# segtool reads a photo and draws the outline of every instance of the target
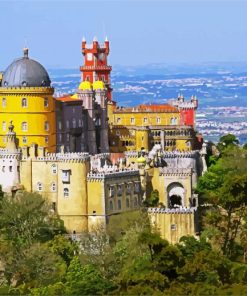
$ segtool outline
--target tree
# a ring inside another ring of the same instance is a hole
[[[18,290],[26,294],[30,288],[45,286],[49,284],[55,283],[61,279],[65,275],[66,269],[66,265],[60,256],[56,255],[44,244],[37,243],[27,248],[20,253],[16,256],[12,258],[11,262],[5,265],[5,273],[9,282],[12,287],[18,287]]]
[[[206,229],[205,230],[212,242],[220,246],[224,254],[230,256],[234,255],[234,249],[236,245],[236,240],[240,230],[243,226],[243,219],[246,214],[247,177],[247,152],[244,150],[237,147],[227,147],[221,157],[216,164],[211,166],[206,174],[199,179],[197,190],[206,203],[212,205],[207,211],[204,221]]]
[[[68,239],[62,235],[56,235],[53,239],[47,242],[47,245],[50,250],[55,254],[61,256],[68,266],[69,266],[71,261],[75,255],[76,254],[79,252],[79,247],[77,243]]]
[[[65,290],[64,295],[100,295],[104,294],[108,291],[112,290],[113,286],[112,282],[104,278],[100,271],[96,266],[92,265],[86,265],[82,266],[80,262],[78,257],[74,257],[71,262],[66,275],[65,280]]]
[[[237,146],[239,144],[239,140],[237,139],[235,135],[231,134],[226,134],[228,135],[225,135],[221,137],[217,146],[217,147],[221,152],[223,151],[230,146],[233,147],[233,146]]]
[[[28,193],[24,192],[24,193],[13,198],[7,196],[2,199],[0,203],[0,233],[4,239],[9,241],[17,248],[24,246],[31,246],[35,242],[43,242],[48,240],[57,234],[65,232],[63,224],[63,221],[53,214],[49,213],[49,206],[45,200],[38,194],[34,193]]]
[[[159,199],[159,194],[158,190],[154,190],[153,192],[152,190],[150,197],[149,197],[144,201],[144,205],[148,207],[156,207],[158,205]]]

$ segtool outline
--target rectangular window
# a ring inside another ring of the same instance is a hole
[[[148,118],[144,118],[143,121],[144,123],[148,123]]]
[[[28,126],[27,122],[22,122],[21,127],[22,131],[27,131],[28,130]]]
[[[134,191],[135,193],[139,193],[140,191],[140,183],[138,182],[137,181],[134,185]]]
[[[135,118],[131,118],[130,120],[131,124],[135,124]]]
[[[5,131],[6,131],[6,121],[3,121],[2,124],[2,130]]]
[[[27,137],[24,136],[23,138],[23,142],[25,145],[28,141]]]
[[[62,170],[62,182],[65,183],[69,183],[70,182],[70,178],[71,170]]]
[[[44,98],[44,106],[46,109],[49,105],[49,101],[48,98]]]
[[[117,124],[120,123],[121,123],[121,118],[119,116],[116,120]]]
[[[123,189],[122,191],[122,185],[118,185],[118,195],[121,196],[122,194]]]
[[[115,193],[114,186],[110,186],[109,189],[109,196],[112,197],[113,197]]]
[[[2,98],[2,107],[5,108],[7,104],[7,102],[6,98]]]
[[[157,117],[159,118],[156,118],[156,121],[158,124],[161,123],[161,118]]]
[[[171,224],[171,230],[173,231],[177,229],[176,224]]]

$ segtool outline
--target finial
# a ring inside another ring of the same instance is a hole
[[[93,42],[97,42],[97,37],[96,36],[93,38]]]
[[[28,58],[28,55],[29,49],[26,47],[23,48],[23,53],[25,58]]]
[[[108,39],[106,35],[105,40],[105,42],[108,42]]]
[[[82,42],[86,42],[86,40],[84,36],[83,35]]]

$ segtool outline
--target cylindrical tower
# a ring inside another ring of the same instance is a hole
[[[31,143],[36,143],[37,145],[45,147],[49,152],[54,152],[56,145],[55,103],[53,97],[54,89],[50,86],[51,82],[48,73],[42,65],[28,57],[28,49],[25,48],[23,57],[14,61],[6,70],[3,75],[0,87],[0,147],[7,147],[3,136],[5,136],[8,122],[12,121],[15,127],[17,140],[17,144],[19,147],[30,146]]]

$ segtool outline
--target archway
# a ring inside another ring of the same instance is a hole
[[[176,182],[172,182],[167,188],[168,206],[170,208],[175,208],[179,207],[184,206],[185,190],[181,183]]]

